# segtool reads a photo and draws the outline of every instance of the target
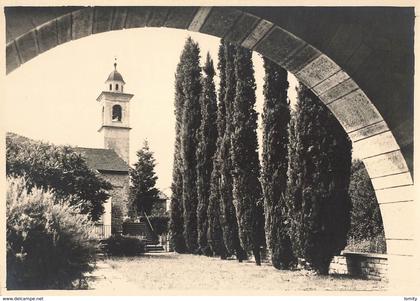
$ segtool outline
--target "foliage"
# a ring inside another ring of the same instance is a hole
[[[185,253],[187,250],[184,234],[184,223],[183,188],[183,170],[181,152],[181,134],[182,122],[183,108],[185,100],[183,89],[183,66],[180,60],[177,66],[175,77],[175,112],[174,110],[176,120],[175,131],[175,137],[174,156],[171,188],[172,192],[170,207],[170,239],[175,251],[179,253]]]
[[[158,235],[163,235],[168,233],[169,229],[169,216],[163,215],[150,215],[152,216],[148,216],[150,223],[152,226],[155,234]]]
[[[345,247],[347,234],[349,228],[351,204],[348,192],[351,162],[351,144],[344,130],[326,106],[307,88],[300,83],[298,91],[298,101],[296,111],[296,120],[292,123],[290,137],[289,162],[287,198],[291,220],[291,232],[293,247],[296,255],[304,258],[315,271],[322,274],[328,273],[328,267],[333,256],[337,254]]]
[[[220,76],[219,103],[218,110],[217,123],[218,135],[216,156],[214,161],[217,166],[218,173],[212,181],[215,186],[211,191],[212,195],[211,198],[220,198],[220,214],[219,219],[221,226],[224,246],[220,246],[222,250],[225,248],[228,255],[236,254],[239,262],[246,258],[246,254],[240,244],[237,219],[233,202],[233,184],[232,173],[231,150],[232,116],[232,104],[234,100],[236,81],[234,65],[235,46],[222,39],[219,51],[219,65],[218,65]]]
[[[155,187],[157,179],[155,168],[156,165],[153,153],[150,149],[147,141],[145,140],[142,148],[137,153],[138,161],[134,164],[134,168],[130,170],[130,176],[131,180],[130,193],[133,198],[133,202],[138,213],[146,212],[146,214],[150,214],[152,209],[153,203],[157,200],[159,200],[159,190]]]
[[[383,224],[380,210],[371,181],[362,161],[358,160],[354,160],[352,165],[349,189],[349,193],[352,204],[351,219],[351,227],[349,233],[349,237],[360,240],[373,238],[384,234]]]
[[[349,188],[349,193],[352,204],[351,219],[351,226],[348,235],[348,246],[352,251],[367,252],[375,252],[386,253],[386,245],[383,224],[380,210],[371,181],[362,161],[358,160],[354,160],[352,163],[351,174]]]
[[[287,90],[289,86],[287,79],[287,71],[268,59],[264,58],[265,77],[264,87],[263,130],[263,139],[262,170],[261,181],[264,197],[265,219],[265,231],[267,244],[271,253],[271,260],[274,267],[278,269],[287,269],[295,262],[288,231],[286,206],[284,198],[287,182],[287,164],[288,126],[290,119],[290,110],[287,95]]]
[[[59,202],[51,191],[40,189],[35,186],[28,192],[27,187],[28,183],[22,178],[7,178],[6,230],[7,270],[7,289],[67,289],[72,288],[72,284],[75,280],[82,279],[85,272],[91,271],[98,245],[94,232],[93,225],[86,215],[80,213],[67,202]]]
[[[145,253],[145,243],[139,238],[135,236],[117,235],[113,235],[106,239],[101,241],[102,245],[102,249],[105,254],[112,256],[136,256]]]
[[[261,185],[259,181],[260,171],[260,164],[258,156],[257,125],[257,113],[254,108],[256,99],[255,92],[256,87],[252,59],[252,51],[241,47],[237,47],[234,60],[236,83],[236,90],[234,100],[232,106],[233,128],[231,135],[231,153],[233,173],[233,188],[234,202],[239,229],[239,234],[242,247],[247,251],[252,251],[254,255],[257,265],[260,265],[260,248],[265,245],[264,221]]]
[[[17,177],[25,177],[27,187],[29,190],[36,186],[46,190],[50,189],[54,193],[57,200],[68,201],[70,205],[79,207],[81,213],[89,214],[93,220],[98,220],[104,211],[103,204],[110,197],[107,191],[112,188],[111,184],[102,179],[98,178],[92,170],[87,165],[83,157],[75,152],[69,146],[56,146],[46,143],[34,141],[15,134],[8,133],[6,139],[6,171],[8,176]]]
[[[198,252],[197,209],[197,193],[196,180],[197,176],[196,169],[197,165],[196,154],[198,138],[201,116],[201,112],[199,99],[201,91],[201,70],[199,66],[200,54],[200,50],[198,44],[189,37],[186,42],[179,62],[182,82],[181,83],[183,99],[182,119],[180,132],[182,168],[183,189],[182,195],[184,214],[184,236],[188,250],[192,253]]]
[[[198,235],[198,240],[200,248],[200,253],[210,255],[211,251],[207,241],[207,236],[208,220],[207,213],[209,200],[211,175],[213,167],[213,157],[216,149],[217,131],[216,123],[217,113],[217,103],[214,80],[215,71],[212,60],[209,53],[207,53],[206,62],[203,69],[206,76],[203,78],[202,85],[203,89],[200,96],[201,118],[201,123],[198,135],[198,143],[196,152],[197,162],[197,190],[198,202],[197,213]]]
[[[209,201],[207,213],[208,219],[208,226],[207,233],[208,243],[214,256],[220,256],[222,259],[226,259],[227,251],[223,239],[223,233],[220,218],[221,220],[221,207],[220,182],[220,172],[221,164],[220,155],[221,137],[223,137],[225,122],[225,106],[223,100],[223,96],[225,92],[226,75],[225,72],[224,45],[223,40],[219,47],[219,58],[218,67],[220,80],[219,89],[219,102],[217,106],[216,127],[217,132],[216,147],[213,159],[213,163],[210,181]]]

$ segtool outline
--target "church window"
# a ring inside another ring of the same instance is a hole
[[[119,87],[118,83],[117,85],[116,83],[116,89],[118,92]]]
[[[112,84],[109,85],[109,90],[112,91]]]
[[[114,105],[112,108],[112,121],[121,121],[122,119],[122,109],[120,105]]]

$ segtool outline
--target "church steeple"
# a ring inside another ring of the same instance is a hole
[[[130,129],[129,118],[129,102],[133,96],[132,94],[124,93],[124,88],[125,82],[121,74],[117,70],[117,64],[115,59],[114,66],[114,70],[109,75],[105,82],[106,86],[105,91],[102,91],[96,100],[101,104],[102,112],[102,123],[99,132],[104,136],[104,148],[112,149],[123,159],[129,164],[129,133]]]
[[[108,77],[106,81],[107,89],[108,91],[118,93],[123,93],[124,89],[125,81],[124,81],[122,76],[117,70],[117,64],[116,59],[115,57],[114,67],[114,71],[111,72]]]

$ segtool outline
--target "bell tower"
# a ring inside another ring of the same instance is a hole
[[[121,74],[117,70],[117,64],[115,61],[114,65],[114,69],[110,74],[105,83],[105,90],[101,92],[97,99],[101,106],[102,114],[102,123],[100,129],[97,131],[103,135],[104,143],[104,148],[113,150],[124,160],[129,164],[129,131],[131,130],[129,122],[129,103],[133,95],[131,94],[124,93],[124,87],[125,83]]]

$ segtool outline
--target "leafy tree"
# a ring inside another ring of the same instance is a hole
[[[190,252],[194,253],[198,252],[197,197],[197,190],[196,183],[197,175],[196,171],[197,163],[196,154],[201,116],[200,101],[199,101],[201,90],[201,70],[199,66],[200,54],[200,50],[198,44],[189,37],[186,42],[182,53],[180,63],[182,75],[182,80],[181,84],[184,99],[183,104],[181,130],[180,128],[181,144],[182,174],[183,178],[183,194],[182,192],[184,215],[184,235],[187,247]]]
[[[198,138],[198,144],[196,153],[197,159],[197,186],[198,206],[197,210],[198,238],[199,244],[202,254],[210,255],[211,251],[208,245],[207,238],[208,218],[207,214],[208,208],[210,189],[210,180],[213,167],[213,157],[216,149],[217,129],[216,125],[217,111],[217,103],[214,80],[215,71],[212,60],[209,53],[207,53],[206,62],[203,69],[205,74],[202,84],[203,88],[200,98],[201,116],[201,123]]]
[[[147,140],[145,140],[142,148],[137,153],[138,161],[134,164],[134,168],[130,170],[130,176],[131,180],[130,193],[132,194],[134,203],[138,213],[141,214],[144,212],[148,215],[150,215],[152,209],[153,203],[159,200],[159,190],[155,187],[157,179],[155,171],[156,163],[152,152],[149,147]]]
[[[222,229],[224,244],[228,254],[236,254],[237,259],[242,262],[247,256],[240,243],[238,225],[235,209],[233,202],[233,185],[232,172],[231,149],[232,117],[232,106],[235,95],[236,78],[234,64],[234,58],[236,49],[234,45],[222,40],[219,50],[219,66],[220,80],[219,101],[217,125],[218,130],[217,153],[217,157],[215,161],[217,161],[219,173],[218,178],[214,179],[217,185],[218,181],[218,191],[214,196],[219,195],[221,200],[220,205],[220,221]]]
[[[337,120],[321,101],[307,88],[300,83],[298,91],[298,100],[296,112],[296,120],[292,123],[290,151],[289,175],[287,196],[292,224],[293,246],[297,256],[304,258],[312,269],[321,274],[326,274],[332,257],[337,254],[345,247],[347,234],[350,223],[350,215],[351,205],[348,190],[351,162],[351,143],[343,129]]]
[[[234,60],[236,83],[236,92],[232,106],[233,128],[231,135],[233,178],[233,188],[234,203],[238,220],[239,232],[241,244],[246,251],[252,251],[254,255],[257,265],[260,265],[260,248],[265,245],[265,241],[263,207],[261,185],[259,181],[260,171],[260,164],[258,156],[257,125],[257,113],[254,108],[256,99],[255,94],[256,85],[255,82],[251,51],[241,47],[237,47]]]
[[[265,231],[267,244],[271,253],[271,260],[274,267],[278,269],[287,269],[293,264],[294,260],[290,239],[288,231],[286,206],[284,196],[287,183],[287,164],[288,126],[290,119],[290,110],[287,95],[287,90],[289,86],[287,79],[287,71],[268,59],[264,58],[265,77],[264,87],[263,130],[263,145],[261,185],[262,184],[265,206]]]
[[[362,161],[358,160],[354,160],[352,164],[349,188],[349,193],[352,204],[351,219],[351,225],[349,233],[349,237],[358,240],[368,240],[377,238],[379,236],[384,236],[383,224],[380,210],[371,181]]]
[[[25,177],[27,188],[30,190],[35,186],[45,190],[50,189],[55,195],[55,200],[68,202],[71,205],[79,208],[80,212],[84,214],[88,214],[94,221],[98,220],[103,213],[104,209],[103,205],[109,197],[108,191],[113,188],[110,183],[96,176],[95,172],[90,169],[82,156],[78,154],[69,146],[56,146],[51,144],[35,141],[9,132],[6,137],[6,172],[8,176],[15,177]]]
[[[182,197],[183,193],[182,161],[181,154],[181,135],[180,133],[182,125],[182,113],[184,101],[182,86],[183,76],[181,63],[179,63],[175,75],[175,117],[176,121],[175,130],[175,137],[174,156],[171,188],[172,192],[170,207],[170,223],[171,243],[177,253],[185,253],[187,250],[184,234],[184,222]]]

